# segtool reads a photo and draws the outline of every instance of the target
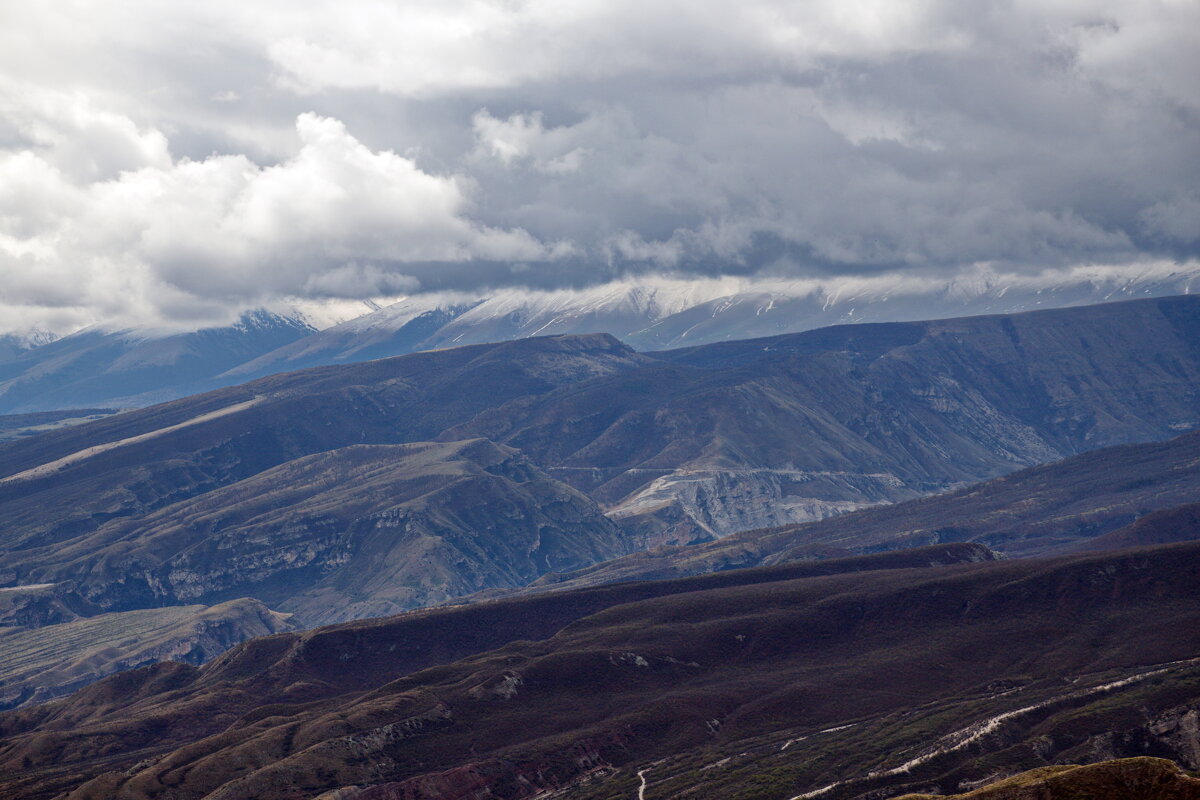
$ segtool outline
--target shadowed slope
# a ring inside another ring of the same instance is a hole
[[[15,764],[27,757],[47,770],[36,782],[63,786],[110,758],[132,762],[220,731],[249,712],[282,704],[321,707],[386,683],[398,676],[500,647],[511,641],[546,639],[575,620],[618,605],[683,593],[861,571],[920,568],[935,564],[972,562],[991,557],[986,549],[972,545],[954,545],[851,559],[824,561],[666,582],[601,587],[568,594],[411,612],[392,618],[360,621],[254,640],[228,652],[202,669],[170,663],[113,676],[66,699],[0,717],[0,737],[19,737],[0,745],[0,775],[7,756]],[[50,761],[24,750],[33,741]]]

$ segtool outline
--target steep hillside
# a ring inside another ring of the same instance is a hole
[[[292,629],[287,614],[277,614],[255,600],[237,599],[211,607],[192,605],[106,614],[36,629],[0,628],[0,707],[5,709],[39,703],[68,694],[107,675],[168,660],[196,664],[204,663],[236,644],[249,639]]]
[[[93,606],[113,610],[253,597],[290,614],[303,626],[393,613],[489,588],[522,586],[546,572],[583,566],[629,552],[618,528],[585,496],[545,476],[516,451],[481,440],[455,443],[353,446],[296,459],[239,482],[163,508],[139,518],[114,520],[83,536],[42,547],[25,548],[9,554],[5,564],[21,584],[66,584]]]
[[[719,797],[774,800],[803,796],[840,798],[952,787],[1090,752],[1109,759],[1148,749],[1188,764],[1198,743],[1186,721],[1200,704],[1200,609],[1193,594],[1200,576],[1200,545],[1188,544],[1126,553],[807,576],[811,564],[736,572],[662,584],[633,584],[408,615],[247,642],[201,669],[166,664],[108,679],[71,698],[0,717],[0,774],[11,776],[0,790],[34,798],[65,790],[70,798],[293,798],[340,790],[326,798],[528,798],[552,791],[562,798],[629,798],[642,786],[645,798]],[[418,631],[437,642],[437,654],[424,649]],[[485,652],[487,636],[510,643]],[[455,647],[468,655],[451,663]]]

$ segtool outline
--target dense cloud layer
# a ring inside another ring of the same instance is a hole
[[[821,0],[816,2],[451,2],[253,4],[126,1],[102,5],[29,4],[5,11],[0,37],[0,301],[8,326],[223,320],[241,308],[287,297],[321,299],[512,286],[577,287],[645,273],[816,278],[897,274],[952,278],[982,265],[1031,274],[1088,265],[1195,260],[1200,249],[1200,4],[1183,0],[1150,2]]]

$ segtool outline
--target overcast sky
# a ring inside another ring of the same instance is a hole
[[[908,273],[948,277],[984,263],[1011,271],[1194,260],[1200,252],[1200,1],[1037,0],[595,1],[229,2],[55,2],[0,2],[0,328],[219,320],[240,309],[285,298],[350,298],[452,289],[582,286],[637,274],[818,276]]]

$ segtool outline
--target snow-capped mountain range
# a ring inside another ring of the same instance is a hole
[[[1127,269],[1097,267],[1045,274],[1002,274],[983,268],[955,281],[896,277],[787,280],[724,278],[693,280],[658,278],[618,281],[579,290],[532,291],[508,289],[484,295],[417,295],[379,308],[369,303],[340,304],[335,310],[289,308],[248,312],[234,325],[187,332],[86,329],[54,341],[46,334],[0,337],[0,414],[82,407],[125,407],[142,406],[279,372],[315,366],[368,360],[424,350],[545,335],[596,332],[610,333],[639,350],[650,351],[793,332],[839,324],[943,318],[1089,304],[1108,301],[1189,293],[1200,277],[1200,266],[1159,265],[1132,273]]]

